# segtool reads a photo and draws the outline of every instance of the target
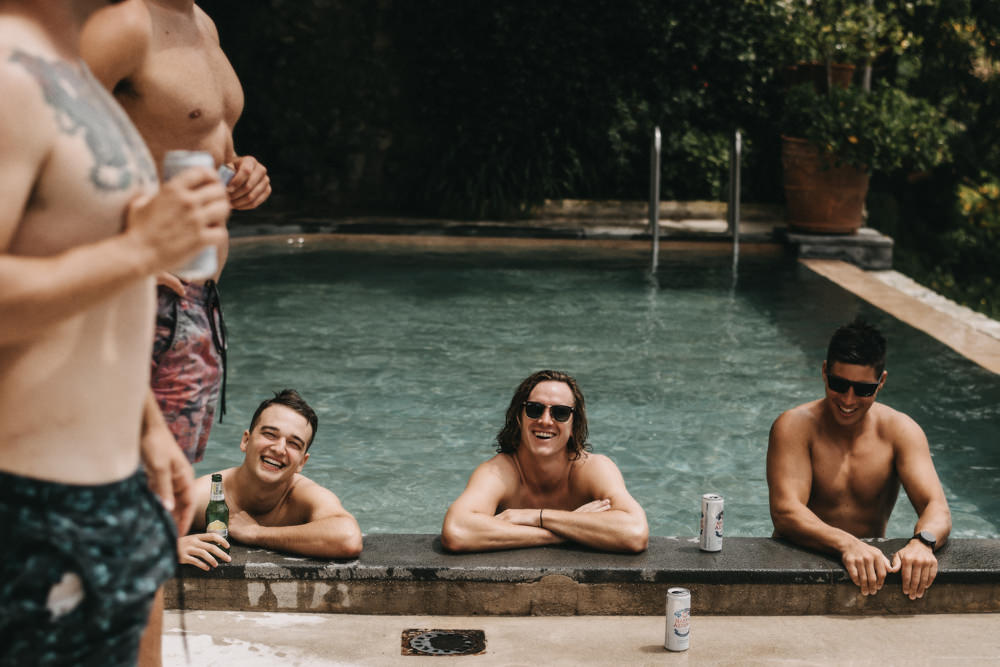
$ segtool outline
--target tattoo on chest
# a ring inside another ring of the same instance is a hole
[[[68,63],[48,61],[22,51],[14,51],[9,60],[24,67],[39,83],[46,102],[54,111],[59,130],[67,136],[82,136],[93,160],[89,173],[91,182],[99,189],[107,191],[121,191],[139,184],[156,182],[156,171],[142,140],[130,122],[87,70],[78,71]]]

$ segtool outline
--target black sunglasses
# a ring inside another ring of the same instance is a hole
[[[850,381],[835,375],[827,374],[827,379],[829,388],[838,393],[846,393],[848,389],[853,387],[855,395],[859,397],[869,397],[875,394],[878,388],[880,383],[871,383]]]
[[[541,418],[547,408],[549,409],[551,416],[555,421],[563,423],[568,421],[574,412],[574,408],[569,406],[561,405],[548,405],[541,403],[528,401],[523,404],[525,415],[531,419],[537,419]]]

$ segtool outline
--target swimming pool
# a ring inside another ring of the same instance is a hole
[[[231,344],[227,417],[214,430],[198,475],[240,463],[239,438],[258,402],[283,386],[296,387],[318,412],[321,425],[304,473],[335,491],[367,533],[437,533],[448,504],[460,493],[474,467],[494,453],[494,438],[517,382],[539,368],[559,368],[577,376],[587,399],[593,450],[611,456],[620,466],[631,492],[647,511],[652,535],[697,535],[701,493],[718,492],[726,498],[726,535],[763,536],[771,534],[763,460],[771,421],[785,409],[822,395],[820,367],[831,331],[859,313],[880,327],[889,339],[888,381],[880,399],[914,417],[925,430],[954,516],[953,537],[1000,537],[1000,454],[995,445],[1000,429],[1000,378],[797,264],[772,255],[757,256],[745,245],[735,286],[729,254],[661,251],[662,268],[653,282],[646,273],[647,250],[638,245],[579,242],[329,238],[308,236],[236,242],[221,285]],[[916,517],[902,493],[887,534],[908,535]]]

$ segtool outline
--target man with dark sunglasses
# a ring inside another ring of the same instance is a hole
[[[450,551],[484,551],[575,542],[602,550],[635,553],[647,549],[648,526],[643,509],[628,492],[618,467],[606,456],[590,453],[585,401],[576,381],[565,372],[546,370],[535,373],[520,383],[506,412],[506,423],[497,436],[498,454],[478,467],[473,473],[465,490],[448,510],[444,520],[441,537],[443,546]]]
[[[903,593],[912,600],[922,597],[938,573],[935,553],[946,541],[951,528],[950,511],[930,455],[927,437],[913,419],[875,400],[886,380],[885,361],[886,342],[877,329],[858,319],[834,332],[822,370],[826,396],[783,413],[772,426],[767,457],[767,474],[774,534],[807,547],[839,554],[853,582],[861,588],[862,595],[873,595],[881,589],[887,572],[901,572]],[[885,537],[887,523],[897,498],[901,483],[918,516],[912,539],[889,560],[881,550],[860,538]]]

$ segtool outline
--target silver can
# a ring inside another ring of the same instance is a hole
[[[165,152],[162,167],[162,180],[167,181],[186,169],[194,167],[205,167],[215,170],[214,159],[210,153],[203,151],[173,150]],[[173,270],[174,274],[186,281],[204,280],[214,276],[218,268],[217,250],[215,246],[208,246],[203,248],[186,264]]]
[[[723,512],[724,498],[717,494],[710,493],[702,495],[701,506],[700,537],[699,541],[701,550],[711,552],[717,552],[722,550],[723,534]]]
[[[690,636],[690,617],[691,597],[689,589],[678,587],[668,589],[666,599],[666,627],[664,647],[671,651],[684,651],[689,648]]]

